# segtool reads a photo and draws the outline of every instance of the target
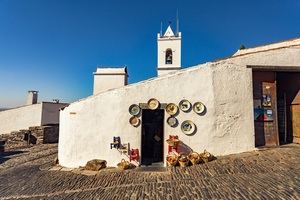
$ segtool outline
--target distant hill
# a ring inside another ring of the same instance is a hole
[[[8,108],[0,108],[0,111],[8,110]]]

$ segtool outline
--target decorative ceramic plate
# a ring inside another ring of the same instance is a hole
[[[135,127],[139,125],[140,121],[139,118],[135,117],[137,116],[132,116],[129,121],[129,122],[132,126],[136,126]]]
[[[196,128],[194,123],[192,121],[188,120],[185,121],[181,124],[181,128],[182,132],[186,134],[186,135],[190,135],[193,134]]]
[[[139,106],[135,104],[132,104],[129,108],[129,113],[132,115],[137,116],[140,112],[141,110]]]
[[[156,99],[152,98],[148,101],[148,105],[149,109],[154,110],[158,108],[159,106],[159,101]]]
[[[166,112],[171,115],[175,115],[178,111],[178,106],[173,103],[168,103],[170,104],[167,104],[166,108]]]
[[[174,117],[170,117],[167,119],[167,123],[172,127],[176,126],[176,125],[178,122],[178,120]]]
[[[194,102],[193,108],[194,112],[197,112],[195,113],[200,114],[204,112],[205,108],[204,104],[200,102],[196,102],[195,104]]]
[[[183,99],[185,100],[180,101],[179,106],[179,107],[182,111],[187,112],[189,111],[191,107],[191,103],[187,100]]]

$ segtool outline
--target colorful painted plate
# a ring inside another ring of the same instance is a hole
[[[151,98],[148,102],[148,108],[152,110],[154,110],[158,108],[160,103],[159,102],[157,99],[153,98]]]
[[[139,125],[140,121],[140,119],[135,116],[132,116],[129,121],[129,122],[132,126],[136,126],[135,127]]]
[[[204,104],[200,102],[196,102],[195,104],[194,102],[193,108],[194,112],[196,112],[198,114],[202,114],[204,112],[205,108]]]
[[[178,111],[178,106],[173,103],[168,103],[170,104],[167,104],[166,108],[166,112],[171,115],[175,115]]]
[[[178,120],[174,117],[170,117],[167,119],[167,123],[172,127],[176,126],[178,122]]]
[[[191,107],[191,103],[187,100],[183,99],[185,100],[180,101],[179,104],[179,108],[184,112],[188,112],[189,111]]]
[[[193,134],[196,128],[195,124],[191,121],[189,120],[184,121],[181,125],[181,128],[182,132],[186,134],[186,135],[190,135]]]
[[[139,114],[141,110],[139,106],[135,104],[132,104],[129,108],[129,112],[130,114],[135,116],[139,115]]]

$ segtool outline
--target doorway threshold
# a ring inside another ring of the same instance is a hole
[[[135,171],[148,172],[165,172],[167,171],[167,167],[164,167],[164,166],[163,162],[159,162],[157,163],[153,163],[150,165],[141,165],[141,166],[136,168]]]

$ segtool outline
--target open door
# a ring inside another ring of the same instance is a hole
[[[300,143],[300,89],[297,94],[292,103],[291,108],[291,116],[292,122],[293,138],[293,142],[296,143]]]
[[[152,163],[156,163],[163,162],[163,140],[164,136],[163,132],[164,128],[163,129],[164,115],[164,110],[162,109],[152,110],[148,109],[144,109],[142,112],[142,141],[141,164],[144,165],[151,165]]]

